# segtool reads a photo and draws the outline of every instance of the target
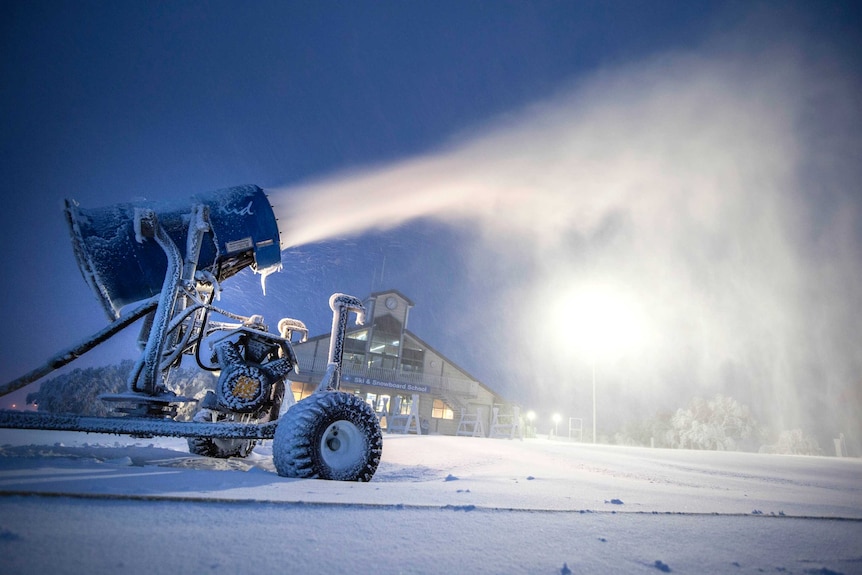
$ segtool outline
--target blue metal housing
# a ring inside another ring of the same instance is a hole
[[[257,272],[281,265],[280,237],[276,219],[269,201],[261,188],[253,185],[245,185],[194,195],[184,201],[160,203],[147,201],[128,203],[93,209],[83,209],[76,202],[67,200],[65,212],[71,233],[75,255],[84,278],[96,293],[110,319],[116,319],[124,306],[159,294],[164,283],[167,264],[165,253],[154,241],[142,238],[140,230],[136,230],[136,209],[150,209],[155,212],[160,226],[166,231],[185,259],[187,238],[193,205],[203,204],[208,210],[209,230],[205,235],[197,262],[197,269],[210,271],[220,282],[251,265]]]

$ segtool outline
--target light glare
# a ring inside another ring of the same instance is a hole
[[[581,288],[575,288],[562,295],[555,312],[557,330],[562,336],[564,341],[574,341],[575,345],[580,351],[593,357],[624,353],[635,349],[644,343],[646,333],[644,315],[639,304],[629,295],[611,287],[598,285]]]

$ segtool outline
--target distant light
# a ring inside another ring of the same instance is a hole
[[[557,413],[553,414],[552,419],[555,424],[558,424],[561,420],[562,419],[560,414],[555,414]]]
[[[526,415],[527,419],[532,422],[533,421],[534,421],[536,417],[536,413],[534,411],[530,410]]]

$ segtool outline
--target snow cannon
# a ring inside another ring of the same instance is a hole
[[[272,208],[262,189],[252,184],[196,195],[185,201],[164,203],[137,202],[92,209],[81,208],[75,201],[66,200],[65,213],[71,233],[75,257],[85,279],[94,291],[111,320],[118,318],[122,307],[162,293],[168,263],[157,235],[154,241],[144,241],[159,227],[179,251],[180,258],[197,273],[204,270],[220,283],[248,266],[261,273],[280,268],[281,262],[279,230]],[[200,246],[189,245],[189,226],[205,228]]]
[[[288,377],[301,369],[292,345],[297,336],[303,342],[309,332],[301,320],[281,318],[277,333],[271,332],[261,315],[240,315],[215,306],[223,282],[248,267],[264,276],[281,268],[279,227],[265,192],[255,185],[244,185],[192,196],[186,200],[163,203],[141,201],[85,210],[74,201],[66,201],[65,216],[70,229],[74,254],[85,281],[91,286],[110,321],[109,325],[75,347],[62,351],[36,370],[0,387],[0,397],[18,389],[67,364],[140,319],[140,355],[126,381],[124,392],[99,395],[99,399],[113,406],[113,416],[101,417],[26,411],[0,411],[0,427],[128,434],[141,437],[167,436],[186,437],[191,454],[222,458],[247,456],[259,440],[272,439],[273,460],[279,476],[368,482],[376,471],[382,452],[382,434],[375,412],[362,398],[339,390],[348,315],[353,314],[361,325],[365,310],[361,300],[345,294],[333,294],[329,302],[333,314],[329,360],[314,393],[296,403]],[[213,373],[208,389],[188,397],[170,375],[188,357],[199,369]],[[179,409],[190,404],[194,409]]]

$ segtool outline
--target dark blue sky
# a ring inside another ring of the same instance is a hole
[[[384,162],[427,150],[472,127],[549,94],[600,65],[691,43],[727,16],[722,5],[690,3],[608,2],[173,2],[4,2],[2,45],[2,191],[13,207],[2,211],[4,317],[13,326],[29,325],[36,334],[4,333],[2,372],[5,380],[29,368],[60,346],[98,329],[103,319],[76,270],[61,213],[62,199],[71,198],[92,207],[145,198],[159,200],[244,183],[277,187],[350,167]],[[428,281],[421,277],[405,277],[400,287],[414,298],[410,284]],[[356,253],[349,244],[327,246],[327,252]],[[308,298],[326,303],[326,288]]]
[[[161,200],[248,182],[267,188],[284,187],[349,169],[383,164],[433,150],[484,125],[577,84],[581,78],[657,54],[698,49],[734,30],[736,41],[757,43],[760,35],[781,36],[784,25],[811,42],[834,44],[847,60],[858,63],[860,10],[854,2],[797,3],[596,1],[560,2],[109,2],[5,1],[0,36],[0,108],[4,117],[0,145],[0,189],[6,204],[0,223],[4,331],[0,339],[0,377],[4,382],[33,368],[55,352],[104,326],[105,318],[75,266],[61,209],[64,197],[92,207],[143,198]],[[494,387],[511,392],[520,383],[505,380],[491,360],[469,351],[469,341],[494,325],[478,321],[471,332],[451,333],[451,310],[475,313],[484,285],[499,279],[476,276],[459,248],[460,232],[429,222],[413,222],[393,230],[302,247],[284,254],[285,272],[272,279],[268,297],[259,303],[269,314],[289,314],[306,320],[315,334],[328,329],[327,299],[334,290],[364,296],[378,288],[395,287],[415,300],[412,330]],[[133,354],[130,335],[107,356]],[[248,290],[238,303],[255,307],[259,293]],[[241,286],[257,284],[250,276]]]

